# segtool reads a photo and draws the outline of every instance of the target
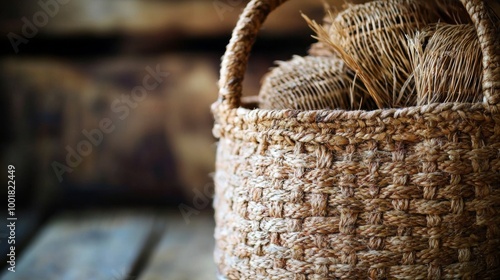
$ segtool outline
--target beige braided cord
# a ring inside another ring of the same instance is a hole
[[[481,1],[463,1],[478,31],[484,58],[483,89],[487,104],[456,103],[433,104],[409,108],[366,111],[322,110],[316,111],[244,109],[239,108],[243,75],[251,46],[263,20],[281,1],[253,1],[249,3],[235,30],[222,64],[219,101],[214,106],[216,121],[213,132],[219,139],[215,177],[216,247],[214,256],[222,279],[500,279],[500,116],[498,110],[498,34],[496,22]]]
[[[249,3],[241,15],[239,20],[234,30],[230,41],[226,49],[221,66],[219,85],[219,101],[215,107],[222,106],[228,109],[239,107],[242,90],[242,84],[244,75],[251,49],[260,28],[269,13],[287,0],[254,1]]]

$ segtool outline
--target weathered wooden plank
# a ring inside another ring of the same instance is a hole
[[[149,235],[154,221],[150,216],[127,212],[113,213],[87,212],[85,213],[71,213],[60,216],[49,223],[35,240],[19,258],[14,273],[7,271],[3,274],[2,280],[21,280],[44,279],[77,280],[85,279],[104,280],[125,280],[130,279],[130,271],[141,251],[142,247]]]
[[[213,216],[202,214],[198,216],[191,216],[188,222],[182,218],[181,213],[168,215],[164,218],[167,222],[167,228],[161,241],[148,263],[145,269],[140,275],[139,280],[162,280],[166,279],[173,280],[209,280],[216,279],[216,269],[213,260],[213,250],[214,244],[213,233],[214,225]]]

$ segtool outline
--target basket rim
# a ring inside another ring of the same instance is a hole
[[[223,117],[229,115],[242,117],[247,116],[251,119],[258,118],[262,120],[267,119],[273,119],[294,118],[303,119],[310,115],[323,116],[320,118],[316,118],[315,122],[321,122],[336,121],[344,119],[347,120],[365,120],[377,118],[391,118],[395,119],[412,117],[418,115],[422,116],[428,114],[437,115],[448,112],[463,112],[474,113],[476,112],[487,115],[497,115],[500,111],[500,105],[490,105],[483,103],[461,103],[457,102],[435,103],[424,105],[399,108],[388,108],[372,110],[357,110],[335,109],[308,110],[288,109],[275,109],[247,108],[243,107],[233,108],[228,108],[223,111],[218,110],[219,102],[212,103],[212,110],[216,119],[222,121]],[[460,118],[466,119],[468,116],[460,116]]]
[[[494,128],[500,121],[500,113],[489,110],[489,105],[482,103],[469,104],[453,103],[438,104],[434,104],[411,108],[370,111],[322,110],[301,111],[297,110],[275,110],[236,108],[227,110],[223,115],[216,115],[216,121],[212,130],[214,137],[218,139],[230,139],[248,142],[283,141],[293,143],[315,144],[320,145],[331,143],[360,143],[369,140],[384,141],[390,139],[404,143],[416,143],[424,139],[446,137],[452,132],[465,133],[472,127],[480,126],[483,136],[495,134]],[[370,129],[374,132],[367,138],[366,134],[358,135],[358,129]],[[420,127],[419,133],[415,131],[415,127]]]

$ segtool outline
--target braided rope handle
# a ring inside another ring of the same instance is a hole
[[[261,26],[269,14],[276,8],[288,0],[252,0],[248,4],[243,12],[240,16],[239,20],[233,32],[222,61],[220,73],[219,88],[219,100],[214,104],[214,108],[218,111],[223,111],[240,107],[241,102],[242,88],[242,84],[250,52]],[[499,105],[500,101],[500,28],[498,18],[495,17],[483,0],[460,0],[465,7],[471,18],[476,28],[483,56],[482,60],[483,70],[483,76],[482,87],[485,102],[490,105]]]

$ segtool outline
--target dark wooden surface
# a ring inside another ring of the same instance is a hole
[[[165,212],[107,211],[78,212],[64,213],[52,219],[44,225],[24,251],[17,255],[16,272],[11,272],[4,268],[1,280],[78,280],[82,279],[105,280],[146,280],[165,279],[178,280],[215,279],[215,266],[212,261],[213,241],[213,220],[210,214],[193,215],[186,221],[179,212]]]
[[[138,280],[162,280],[166,279],[189,280],[215,280],[216,271],[212,256],[213,246],[213,229],[214,225],[212,217],[207,216],[195,217],[191,217],[189,222],[178,216],[170,215],[167,220],[166,230],[147,265]]]

